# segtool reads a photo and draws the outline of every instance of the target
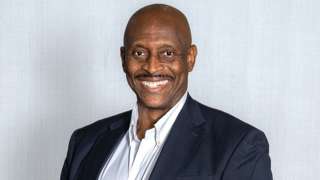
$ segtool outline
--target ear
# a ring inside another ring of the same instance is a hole
[[[125,61],[126,57],[125,47],[122,46],[120,49],[120,54],[122,62],[122,68],[125,73],[126,73],[126,64],[125,66],[126,59]]]
[[[191,72],[193,69],[196,59],[197,53],[197,49],[196,45],[192,44],[189,48],[188,50],[187,57],[188,72]]]

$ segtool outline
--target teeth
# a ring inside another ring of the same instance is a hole
[[[164,85],[168,83],[168,80],[163,80],[161,81],[152,82],[150,81],[142,81],[142,83],[143,85],[148,87],[149,88],[156,88],[162,85]]]

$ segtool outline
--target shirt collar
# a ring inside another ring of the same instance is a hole
[[[165,140],[171,129],[177,117],[186,101],[187,97],[187,90],[185,93],[176,104],[164,115],[155,123],[155,127],[146,131],[146,137],[150,132],[151,131],[155,131],[155,137],[154,137],[157,144],[161,143]],[[129,141],[130,143],[133,139],[134,140],[139,142],[140,141],[136,133],[137,129],[138,113],[138,107],[137,103],[135,103],[132,109],[132,113],[130,125],[128,133],[129,133]]]
[[[131,118],[129,130],[128,133],[129,131],[129,142],[133,141],[131,140],[140,141],[139,138],[138,138],[136,133],[137,129],[138,112],[138,107],[137,103],[135,103],[132,109],[132,113]]]

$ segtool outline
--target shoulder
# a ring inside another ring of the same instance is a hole
[[[204,105],[197,102],[203,117],[204,117],[206,122],[205,151],[210,151],[217,166],[219,172],[224,172],[225,179],[272,179],[272,175],[270,166],[269,145],[266,136],[262,131],[255,127],[225,112]]]
[[[131,111],[127,111],[102,119],[98,120],[92,123],[81,128],[77,129],[74,131],[72,136],[76,136],[76,137],[81,139],[86,138],[94,138],[98,135],[108,130],[113,126],[118,124],[125,123],[130,120],[131,115]]]
[[[101,135],[105,133],[108,133],[110,129],[114,124],[125,123],[130,120],[131,111],[127,111],[122,113],[109,117],[99,120],[93,123],[83,127],[75,130],[72,134],[69,143],[69,148],[71,152],[76,151],[75,155],[76,154],[86,154],[89,150],[96,140]]]
[[[215,141],[220,141],[221,143],[227,145],[230,149],[232,145],[232,149],[237,148],[247,149],[253,146],[259,150],[268,152],[268,142],[266,137],[264,133],[259,129],[237,118],[230,114],[223,111],[212,108],[197,102],[201,111],[203,117],[206,119],[208,131],[211,136],[214,136]]]
[[[127,111],[110,117],[99,120],[93,123],[79,129],[75,130],[72,134],[69,142],[67,156],[63,168],[61,175],[61,179],[67,179],[67,176],[76,172],[75,169],[77,169],[83,159],[88,153],[96,141],[97,138],[103,133],[108,133],[108,130],[113,126],[120,123],[127,123],[130,119],[131,111]]]

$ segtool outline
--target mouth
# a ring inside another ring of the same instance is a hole
[[[141,83],[143,88],[148,91],[152,93],[160,92],[163,89],[168,85],[169,81],[170,80],[164,79],[166,80],[150,81],[145,81],[147,80],[141,81]]]

